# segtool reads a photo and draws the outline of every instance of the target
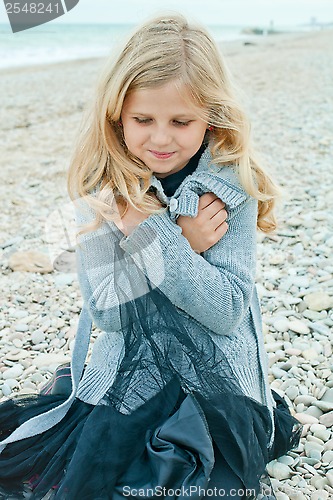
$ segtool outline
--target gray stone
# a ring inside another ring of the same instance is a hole
[[[333,402],[320,401],[316,401],[315,404],[316,406],[324,412],[330,411],[333,410]]]
[[[298,396],[299,392],[297,387],[295,386],[291,386],[286,389],[286,394],[292,402]]]
[[[325,442],[330,438],[330,431],[322,424],[313,424],[310,428],[310,429],[314,436],[320,439]]]
[[[14,328],[15,328],[15,331],[20,332],[27,332],[29,330],[29,326],[26,324],[16,324]]]
[[[32,343],[36,345],[44,341],[45,339],[45,333],[40,330],[36,330],[32,333],[31,337]]]
[[[322,461],[325,463],[329,463],[333,461],[333,451],[330,450],[325,452],[324,453],[322,457]]]
[[[3,396],[8,397],[11,393],[12,391],[8,384],[7,385],[6,383],[1,386],[1,389]]]
[[[289,323],[289,329],[293,331],[294,332],[301,334],[308,334],[310,333],[310,329],[309,328],[303,321],[294,319],[296,320],[291,320]]]
[[[274,321],[273,326],[278,332],[285,332],[289,330],[289,320],[285,318],[279,318]]]
[[[303,424],[309,424],[318,423],[318,419],[315,417],[306,413],[296,413],[295,416],[296,419]]]
[[[316,401],[316,398],[310,395],[300,395],[296,397],[294,403],[297,404],[303,403],[304,405],[309,406],[315,401]]]
[[[326,292],[314,292],[316,293],[311,293],[307,295],[305,295],[304,300],[307,306],[310,310],[319,311],[325,310],[329,309],[333,307],[333,297],[329,296]]]
[[[289,467],[283,463],[274,460],[267,465],[267,470],[270,476],[279,480],[288,479],[291,475],[291,471]]]
[[[331,388],[327,390],[321,399],[321,401],[330,402],[332,403],[333,401],[333,388]]]
[[[327,413],[322,415],[319,419],[319,423],[320,423],[326,426],[326,427],[330,427],[333,426],[333,411],[331,411]]]
[[[3,378],[4,380],[11,379],[15,379],[19,377],[23,374],[23,369],[22,365],[18,364],[15,365],[8,369],[3,372]]]

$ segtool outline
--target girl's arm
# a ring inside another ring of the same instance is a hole
[[[225,209],[225,203],[221,201],[213,192],[207,192],[201,196],[198,202],[198,212],[195,218],[184,216],[178,216],[177,223],[182,229],[182,233],[188,241],[195,252],[201,253],[212,247],[226,232],[228,228],[228,224],[226,223],[227,213]],[[120,219],[115,221],[116,225],[125,236],[129,236],[134,229],[142,222],[150,216],[141,212],[129,205],[125,215]],[[153,196],[159,201],[155,195],[151,195]]]
[[[76,258],[78,277],[83,298],[97,327],[105,331],[119,331],[124,323],[124,317],[121,324],[119,306],[121,302],[119,295],[119,288],[123,291],[127,297],[133,297],[133,292],[140,296],[147,292],[147,280],[132,258],[130,254],[122,249],[119,244],[125,232],[129,234],[149,216],[135,210],[130,206],[125,219],[116,223],[105,223],[96,231],[87,233],[79,238],[79,244],[76,249]],[[227,215],[222,202],[212,193],[206,193],[199,199],[199,215],[194,219],[181,215],[178,220],[182,222],[183,230],[193,249],[202,252],[210,247],[224,235],[227,229],[227,224],[223,222]],[[91,222],[95,219],[95,213],[82,198],[78,204],[76,212],[76,222],[80,228]],[[155,253],[155,267],[158,271],[158,275],[150,276],[155,286],[159,286],[164,277],[162,271],[164,258],[160,247]],[[145,244],[149,246],[150,242],[148,237]],[[131,282],[126,278],[131,275]],[[137,284],[134,292],[133,283]]]
[[[205,326],[217,334],[231,335],[241,321],[248,307],[254,287],[257,207],[257,201],[219,179],[219,183],[213,183],[205,187],[225,202],[228,214],[228,231],[218,242],[201,255],[194,252],[186,238],[182,234],[182,229],[172,221],[168,213],[150,216],[136,227],[131,234],[121,240],[120,245],[133,259],[146,275],[174,304]],[[192,200],[196,196],[193,192],[187,200]],[[145,244],[149,239],[150,245]]]
[[[127,283],[123,283],[124,279],[119,276],[119,267],[126,266],[133,271],[133,277],[138,271],[132,259],[121,250],[119,244],[123,234],[115,225],[104,222],[97,230],[87,232],[79,236],[76,248],[76,264],[81,294],[87,308],[96,326],[105,332],[112,332],[120,330],[122,326],[120,318],[119,301],[116,289],[117,279],[124,290],[129,287]],[[79,199],[75,211],[77,229],[81,229],[95,220],[96,214],[84,199]],[[123,255],[124,259],[121,263],[117,256],[120,249]]]

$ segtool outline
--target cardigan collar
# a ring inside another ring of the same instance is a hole
[[[178,187],[172,197],[167,197],[164,192],[163,187],[159,179],[152,175],[150,186],[155,187],[158,198],[169,207],[171,219],[175,221],[178,215],[185,215],[193,217],[197,216],[198,210],[199,196],[206,192],[213,192],[217,196],[224,201],[229,208],[233,208],[248,198],[248,194],[244,190],[240,183],[234,167],[230,166],[221,167],[214,165],[209,145],[204,151],[194,172],[186,177]]]

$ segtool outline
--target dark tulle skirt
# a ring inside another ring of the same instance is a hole
[[[0,457],[0,491],[4,498],[24,499],[23,491],[29,490],[31,499],[41,499],[49,492],[48,498],[65,500],[103,500],[129,498],[132,491],[140,490],[140,498],[154,498],[186,498],[185,491],[191,491],[191,498],[202,498],[204,490],[225,487],[231,485],[246,489],[236,472],[239,450],[228,445],[228,431],[218,417],[218,403],[205,401],[198,395],[187,395],[172,381],[156,396],[129,415],[121,414],[111,406],[103,405],[93,406],[76,399],[64,419],[55,426],[44,433],[7,445]],[[59,395],[32,395],[13,398],[0,405],[0,436],[2,440],[26,420],[60,404],[67,397]],[[267,457],[268,461],[282,455],[297,443],[298,435],[292,431],[294,422],[285,403],[277,394],[273,393],[277,403],[275,414],[276,431],[274,445]],[[252,425],[262,426],[262,409],[254,403]],[[221,483],[221,476],[227,462],[230,477],[225,484]],[[176,488],[183,489],[184,495],[172,495]],[[165,496],[159,494],[158,487],[164,488]],[[255,471],[256,464],[251,462],[250,467]],[[260,486],[260,481],[255,490],[258,494]],[[169,407],[173,400],[173,408]]]
[[[215,485],[221,487],[221,477],[226,465],[237,483],[252,491],[246,498],[253,498],[260,490],[260,484],[268,462],[284,454],[298,444],[301,426],[290,414],[286,404],[277,394],[273,393],[277,405],[274,411],[275,437],[273,447],[269,448],[272,431],[272,415],[267,407],[244,394],[223,351],[214,344],[207,329],[192,329],[189,318],[179,312],[169,299],[142,274],[142,284],[136,279],[133,291],[128,277],[129,286],[122,280],[126,267],[121,261],[126,257],[119,246],[115,265],[119,270],[119,279],[115,280],[116,292],[120,300],[121,333],[124,339],[124,357],[118,366],[116,378],[98,405],[91,405],[76,398],[63,418],[56,425],[41,433],[7,444],[0,455],[0,492],[4,498],[23,498],[26,487],[32,491],[30,499],[39,500],[46,495],[57,500],[119,500],[123,498],[164,498],[172,500],[185,498],[199,499],[204,497],[204,490]],[[40,394],[15,397],[0,404],[0,441],[4,440],[24,422],[62,404],[68,395]]]

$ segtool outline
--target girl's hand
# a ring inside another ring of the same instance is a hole
[[[139,224],[149,217],[150,214],[147,214],[139,211],[134,208],[129,204],[127,210],[123,217],[116,220],[114,222],[120,231],[127,237],[135,228]],[[159,201],[157,197],[156,197],[154,193],[150,193],[150,195]],[[120,207],[119,213],[123,213],[124,209]],[[164,206],[160,202],[161,207]]]
[[[201,253],[210,248],[222,238],[227,231],[228,225],[225,221],[228,215],[225,209],[225,205],[214,193],[204,193],[199,200],[199,207],[197,216],[195,218],[188,216],[179,216],[176,221],[178,225],[182,228],[182,233],[189,242],[193,250],[197,253]]]

